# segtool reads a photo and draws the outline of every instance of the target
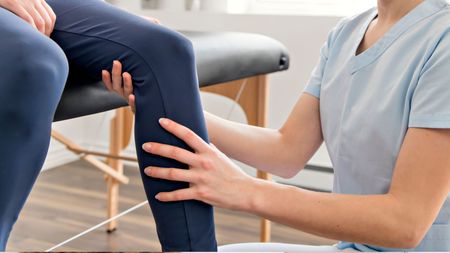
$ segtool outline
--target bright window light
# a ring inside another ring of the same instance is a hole
[[[230,0],[230,11],[235,12],[242,12],[244,11],[254,13],[277,14],[287,14],[318,15],[343,16],[353,15],[375,6],[376,6],[376,0],[246,0]]]

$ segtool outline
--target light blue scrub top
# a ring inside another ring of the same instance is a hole
[[[377,15],[376,8],[340,22],[330,33],[327,41],[320,51],[320,59],[304,91],[320,99],[320,111],[323,134],[334,168],[334,192],[345,194],[383,194],[388,192],[397,158],[407,131],[409,127],[424,128],[450,128],[450,6],[443,0],[429,0],[423,2],[394,25],[386,34],[367,50],[356,56],[355,52],[364,35],[369,24]],[[417,248],[407,251],[450,251],[450,202],[448,197],[438,217],[422,242]],[[389,249],[353,243],[342,242],[338,245],[341,249],[352,248],[363,251],[398,251],[398,249]],[[372,231],[377,234],[385,231]]]

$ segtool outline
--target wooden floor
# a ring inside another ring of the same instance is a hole
[[[80,161],[51,170],[42,173],[12,233],[7,250],[12,251],[43,251],[92,226],[99,223],[105,219],[105,184],[102,174],[85,163]],[[155,226],[149,207],[146,206],[120,219],[119,230],[110,234],[106,233],[104,228],[95,231],[59,249],[61,251],[161,251],[156,235]],[[216,209],[216,224],[217,238],[220,245],[224,244],[246,242],[257,242],[259,237],[259,219],[252,215],[220,209]],[[124,210],[145,200],[145,197],[137,168],[130,167],[126,169],[126,173],[131,179],[130,184],[121,188],[120,209]],[[280,242],[310,244],[329,244],[335,242],[302,233],[284,226],[275,224],[273,228],[273,241]]]

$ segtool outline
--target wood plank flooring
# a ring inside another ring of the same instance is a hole
[[[79,161],[52,170],[46,171],[41,174],[19,219],[11,235],[7,249],[9,251],[43,251],[104,220],[106,207],[105,202],[105,182],[102,174],[84,162]],[[146,206],[120,219],[118,230],[110,234],[106,233],[104,228],[95,231],[57,250],[59,251],[111,251],[118,252],[161,251],[156,234],[155,225],[149,207]],[[215,214],[217,238],[220,245],[225,244],[247,242],[256,242],[259,238],[259,218],[249,214],[220,209],[216,209]],[[120,190],[120,210],[125,210],[145,200],[138,169],[134,167],[126,167],[126,174],[131,178],[130,185],[122,186]],[[279,224],[273,224],[272,241],[281,242],[318,245],[335,243],[332,241],[303,233]]]

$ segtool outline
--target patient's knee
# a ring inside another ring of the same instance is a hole
[[[167,42],[168,48],[169,51],[174,54],[175,57],[178,57],[182,59],[189,60],[193,59],[194,55],[194,52],[192,42],[181,34],[175,33],[169,37],[169,42]]]
[[[31,42],[25,41],[19,39],[16,44],[15,51],[8,56],[9,60],[15,64],[3,70],[7,77],[2,80],[9,80],[2,86],[2,94],[3,102],[8,106],[3,106],[0,110],[1,115],[14,121],[17,127],[24,126],[32,126],[41,122],[47,122],[52,119],[64,88],[68,73],[68,65],[66,57],[60,48],[50,40],[45,40],[45,43],[39,40]]]
[[[163,27],[155,28],[150,26],[148,27],[141,27],[141,32],[135,39],[137,53],[147,60],[155,64],[169,63],[175,61],[193,61],[194,57],[194,52],[192,42],[183,35],[175,31]]]
[[[19,40],[17,44],[17,50],[11,55],[12,61],[16,62],[13,67],[7,70],[9,74],[14,76],[16,83],[9,85],[13,88],[11,92],[20,92],[20,94],[10,94],[14,95],[26,96],[29,99],[45,97],[51,100],[59,100],[67,78],[68,72],[68,63],[64,53],[55,43],[49,40],[29,42]]]

